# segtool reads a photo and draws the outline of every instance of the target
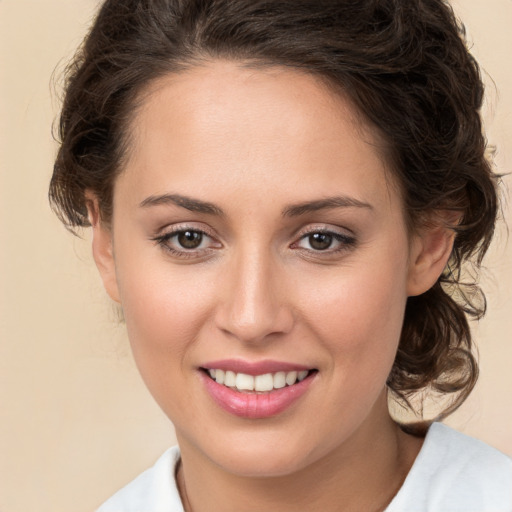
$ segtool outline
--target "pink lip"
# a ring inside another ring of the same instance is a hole
[[[227,387],[218,383],[207,375],[204,371],[200,371],[200,376],[207,391],[214,401],[218,405],[224,410],[236,416],[248,419],[259,419],[268,418],[279,414],[287,409],[301,397],[306,393],[315,378],[316,372],[309,375],[303,380],[293,385],[263,393],[245,392],[240,392]]]
[[[206,363],[200,366],[205,369],[221,369],[225,371],[232,371],[236,373],[242,373],[255,376],[270,373],[276,373],[280,371],[290,372],[291,371],[297,371],[310,370],[313,368],[302,365],[286,362],[282,362],[271,360],[265,360],[254,362],[247,361],[236,359],[227,359],[225,360],[219,360]]]

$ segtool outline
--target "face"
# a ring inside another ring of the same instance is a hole
[[[231,472],[246,475],[282,475],[297,471],[330,454],[345,450],[361,432],[373,432],[388,420],[384,385],[395,358],[407,296],[411,294],[415,244],[407,237],[400,196],[377,149],[377,139],[359,123],[351,106],[312,76],[281,68],[251,69],[227,62],[217,62],[157,81],[150,90],[131,125],[131,149],[127,163],[115,186],[112,230],[95,235],[113,257],[106,256],[102,273],[110,295],[121,302],[136,363],[151,393],[174,424],[182,448]]]

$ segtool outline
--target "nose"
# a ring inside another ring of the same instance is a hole
[[[245,343],[256,343],[275,338],[276,335],[285,334],[291,331],[294,320],[289,291],[285,288],[284,270],[275,262],[270,254],[253,251],[248,251],[239,255],[232,260],[229,268],[223,277],[222,296],[219,301],[216,316],[216,326],[226,333]]]

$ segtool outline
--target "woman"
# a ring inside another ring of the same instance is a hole
[[[93,226],[93,254],[109,296],[122,307],[135,360],[149,390],[175,426],[178,443],[150,469],[104,504],[99,511],[355,510],[360,511],[506,511],[511,509],[512,461],[496,450],[436,423],[399,424],[388,412],[388,396],[419,414],[424,392],[448,398],[438,420],[455,410],[469,394],[478,376],[467,317],[480,317],[484,310],[476,285],[460,284],[463,265],[480,263],[492,238],[497,208],[495,180],[486,157],[479,114],[483,90],[477,65],[468,52],[451,9],[441,0],[402,2],[395,0],[340,1],[150,0],[104,3],[69,76],[60,125],[62,141],[50,189],[51,202],[67,226]]]

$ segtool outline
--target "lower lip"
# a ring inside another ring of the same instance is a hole
[[[280,414],[288,408],[306,393],[313,380],[316,373],[311,374],[303,380],[291,386],[287,386],[283,388],[263,393],[246,393],[233,390],[223,385],[219,384],[201,371],[203,381],[208,392],[213,399],[221,408],[230,413],[243,418],[252,419],[259,419],[268,418]]]

